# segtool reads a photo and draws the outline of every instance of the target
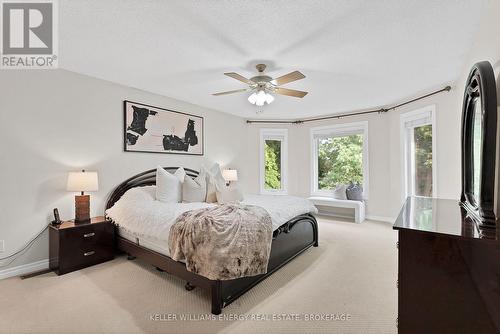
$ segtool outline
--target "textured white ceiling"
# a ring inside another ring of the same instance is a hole
[[[482,1],[435,0],[339,1],[255,0],[251,1],[209,0],[198,1],[60,0],[60,67],[77,72],[194,103],[206,107],[250,118],[299,118],[350,111],[386,105],[454,81],[461,72],[480,18]],[[222,74],[233,70],[249,78],[255,74],[254,64],[264,61],[268,66],[268,74],[276,77],[298,69],[306,75],[305,79],[283,86],[289,88],[310,91],[304,99],[278,96],[273,104],[265,107],[263,114],[255,115],[258,108],[246,102],[247,93],[215,97],[210,93],[245,88],[244,84]]]

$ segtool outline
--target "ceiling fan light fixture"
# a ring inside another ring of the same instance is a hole
[[[257,100],[257,95],[255,92],[253,93],[248,97],[248,101],[252,104],[256,104]]]
[[[259,105],[263,105],[266,100],[266,92],[263,91],[265,90],[259,90],[257,94],[257,103],[259,103]]]
[[[305,75],[298,71],[294,71],[276,78],[272,78],[264,73],[266,66],[265,64],[257,64],[256,67],[258,74],[249,79],[237,73],[233,72],[224,73],[225,75],[248,85],[248,88],[239,89],[235,90],[216,93],[211,95],[218,96],[242,92],[252,91],[251,95],[248,97],[248,101],[252,104],[262,107],[266,104],[271,104],[275,99],[274,94],[289,96],[298,98],[302,98],[308,94],[308,92],[280,87],[282,85],[299,80],[304,79]]]
[[[270,94],[264,91],[265,90],[260,90],[257,92],[252,93],[248,98],[248,101],[252,104],[259,106],[263,106],[265,103],[269,104],[273,102],[274,101],[274,97]]]
[[[271,104],[274,100],[275,99],[274,96],[268,93],[266,93],[266,102],[267,104]]]
[[[266,103],[269,104],[273,102],[274,101],[274,97],[270,94],[266,92],[263,90],[259,90],[259,91],[255,93],[255,92],[249,96],[248,101],[253,104],[258,106],[262,106]]]

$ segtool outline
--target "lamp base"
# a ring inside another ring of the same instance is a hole
[[[75,223],[86,223],[90,222],[90,195],[77,195],[79,196],[75,196]]]

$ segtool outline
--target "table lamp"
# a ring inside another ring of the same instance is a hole
[[[239,180],[238,179],[237,170],[233,169],[225,169],[222,171],[222,175],[223,177],[226,181],[226,186],[229,186],[230,182]]]
[[[85,169],[80,172],[69,172],[68,177],[67,186],[67,190],[73,192],[81,192],[81,195],[75,195],[75,223],[86,223],[90,221],[90,196],[84,194],[85,191],[90,192],[98,190],[98,176],[97,172],[85,172]]]

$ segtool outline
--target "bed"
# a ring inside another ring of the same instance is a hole
[[[143,235],[139,235],[132,229],[123,228],[123,218],[121,218],[122,225],[115,222],[116,236],[116,250],[126,253],[129,259],[139,258],[151,264],[161,270],[178,277],[186,281],[186,289],[191,290],[195,287],[209,290],[211,297],[211,312],[216,315],[220,314],[223,308],[232,302],[297,256],[309,248],[318,246],[318,226],[316,220],[311,212],[303,212],[284,222],[281,221],[293,212],[285,209],[272,210],[268,209],[273,220],[273,238],[267,273],[255,276],[228,280],[212,280],[187,270],[185,264],[174,260],[168,256],[168,246],[154,238]],[[156,169],[152,169],[134,176],[121,183],[111,194],[106,204],[106,210],[111,209],[129,189],[141,187],[146,192],[148,187],[154,186],[156,182]],[[247,204],[260,205],[270,205],[265,202],[272,202],[271,197],[264,199],[257,197],[250,197]],[[196,170],[184,168],[187,175],[194,178],[199,174]],[[164,167],[164,169],[172,173],[178,168],[176,167]],[[288,202],[289,207],[294,207],[294,202]],[[280,202],[279,198],[275,198],[276,203]],[[282,200],[287,200],[284,196]],[[288,201],[292,201],[291,196]]]

